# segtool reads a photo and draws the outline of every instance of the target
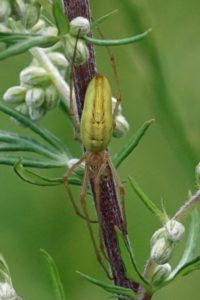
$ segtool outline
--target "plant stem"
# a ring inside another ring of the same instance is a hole
[[[138,284],[127,278],[125,272],[119,249],[115,232],[115,226],[119,227],[126,238],[127,234],[125,228],[116,193],[115,186],[110,168],[108,171],[108,177],[104,181],[101,177],[100,187],[99,203],[101,218],[100,224],[104,242],[112,273],[113,279],[115,284],[124,287],[128,287],[136,291],[138,288]],[[90,53],[89,59],[85,65],[75,68],[74,69],[74,85],[78,112],[80,117],[82,111],[85,93],[89,82],[96,73],[95,57],[94,50],[92,45],[88,45]],[[64,0],[65,11],[68,17],[69,21],[78,16],[82,16],[90,20],[91,20],[88,0]],[[94,182],[91,181],[94,199],[95,199]]]

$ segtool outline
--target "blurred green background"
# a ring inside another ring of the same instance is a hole
[[[118,12],[101,26],[106,38],[118,38],[140,33],[150,27],[154,29],[146,39],[138,44],[113,48],[117,64],[123,98],[123,111],[130,123],[131,131],[124,139],[112,140],[110,152],[115,153],[145,121],[155,117],[156,121],[149,130],[139,146],[118,170],[122,180],[126,180],[128,175],[133,176],[140,184],[148,195],[159,205],[163,198],[168,213],[172,215],[187,198],[188,189],[195,190],[195,181],[194,170],[199,158],[200,143],[199,136],[200,86],[199,82],[200,66],[200,17],[200,2],[195,0],[188,1],[184,0],[165,1],[153,0],[91,0],[91,7],[95,19],[117,8]],[[39,249],[42,248],[48,251],[54,258],[60,271],[68,299],[78,300],[83,299],[91,300],[106,299],[107,294],[96,287],[91,285],[74,273],[76,269],[100,279],[105,278],[96,261],[86,228],[81,219],[74,214],[63,187],[43,188],[32,186],[20,180],[10,167],[0,166],[0,186],[1,190],[0,205],[0,252],[3,253],[10,267],[15,287],[24,300],[54,300],[50,279]],[[129,233],[133,243],[139,266],[142,270],[149,253],[149,240],[152,234],[161,224],[148,212],[131,190],[126,182],[126,197]],[[200,288],[199,281],[199,271],[161,290],[154,296],[154,300],[181,299],[199,299]],[[56,109],[40,123],[50,129],[66,142],[76,157],[82,155],[77,142],[71,142],[72,130],[63,113]],[[18,57],[14,57],[0,63],[0,95],[10,86],[18,84],[18,73],[30,62],[29,54]],[[96,52],[99,71],[108,76],[115,88],[112,72],[105,48],[97,48]],[[0,113],[0,128],[29,134],[28,129],[17,129],[6,116]],[[63,175],[64,169],[44,173],[50,175]],[[78,187],[74,191],[78,197]]]

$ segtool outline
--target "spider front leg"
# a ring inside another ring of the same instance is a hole
[[[96,258],[99,263],[105,272],[109,279],[110,279],[110,275],[107,269],[102,260],[102,258],[97,245],[91,224],[89,220],[89,216],[86,204],[85,197],[86,192],[89,181],[89,178],[87,166],[86,167],[83,182],[81,189],[80,195],[81,203],[82,208],[84,213],[85,218],[89,232],[90,236],[95,252]]]

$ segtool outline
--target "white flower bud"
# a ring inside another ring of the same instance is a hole
[[[157,285],[165,281],[170,274],[172,269],[170,265],[171,264],[165,263],[167,264],[159,265],[157,266],[154,271],[152,277],[152,281],[154,285]]]
[[[21,86],[14,86],[10,88],[4,93],[3,97],[4,101],[14,104],[17,104],[23,102],[25,99],[26,88]]]
[[[165,238],[159,238],[152,247],[151,250],[151,259],[155,261],[156,263],[160,265],[164,264],[169,261],[169,258],[170,260],[174,248],[174,244],[167,239]]]
[[[83,175],[85,171],[85,164],[83,161],[75,170],[74,168],[74,172],[78,174],[79,175],[83,176]],[[69,159],[67,163],[68,168],[70,169],[73,165],[79,161],[79,159],[73,158],[71,159]]]
[[[81,16],[79,16],[75,18],[70,22],[70,28],[69,33],[74,36],[76,37],[79,33],[79,36],[82,36],[88,34],[90,30],[90,25],[89,20]]]
[[[31,120],[36,121],[40,119],[44,116],[45,112],[44,108],[42,107],[35,108],[30,106],[28,109],[29,109],[29,115]]]
[[[114,111],[116,106],[117,100],[115,97],[112,97],[112,114]],[[117,110],[117,114],[121,114],[122,113],[122,109],[121,105],[119,105]]]
[[[34,87],[34,88],[29,89],[26,93],[25,99],[27,106],[30,106],[34,108],[40,107],[43,104],[44,100],[44,90],[41,88]]]
[[[25,27],[29,29],[30,28],[35,25],[38,21],[40,16],[40,9],[41,7],[39,3],[34,3],[36,4],[25,4],[25,12],[23,16],[22,21]]]
[[[31,32],[35,33],[39,33],[39,31],[41,31],[45,28],[46,24],[44,20],[43,19],[39,19],[37,23],[31,28]]]
[[[159,228],[161,229],[156,230],[151,238],[151,243],[150,241],[151,247],[153,247],[153,246],[158,240],[162,238],[166,238],[166,232],[164,227]]]
[[[169,220],[165,225],[166,233],[169,239],[174,242],[180,241],[183,237],[185,230],[185,228],[182,223],[179,222],[175,220]]]
[[[11,6],[9,1],[7,0],[0,0],[0,22],[2,22],[7,21],[7,20],[11,13]]]
[[[0,33],[5,32],[12,32],[10,28],[8,28],[5,24],[1,23],[0,24]]]
[[[46,36],[57,36],[58,32],[57,28],[54,26],[49,26],[47,27],[46,27],[40,31],[40,33]]]
[[[49,75],[43,68],[35,66],[30,66],[21,71],[20,76],[20,80],[22,84],[33,86],[36,85],[42,86],[47,84],[50,83],[50,77]]]
[[[89,56],[89,51],[87,46],[85,42],[84,41],[79,39],[78,42],[76,38],[69,35],[67,35],[65,47],[65,54],[67,58],[70,62],[72,62],[74,55],[75,47],[76,45],[76,50],[74,62],[75,66],[82,65],[88,60]]]
[[[3,300],[9,300],[16,299],[13,297],[17,297],[16,293],[12,286],[12,285],[7,282],[4,282],[0,283],[0,299]]]
[[[59,103],[59,96],[57,91],[55,87],[53,86],[55,85],[51,85],[45,89],[45,101],[44,106],[45,110],[50,110],[55,108]]]
[[[69,65],[69,63],[66,58],[62,53],[58,52],[51,52],[47,54],[49,55],[48,56],[50,60],[51,60],[54,65],[60,69],[66,69]]]
[[[129,130],[129,124],[123,115],[119,114],[115,117],[115,126],[113,132],[113,136],[117,138],[119,138],[125,135]]]
[[[16,111],[17,111],[26,116],[28,116],[28,105],[27,107],[26,103],[23,103],[21,104],[16,107],[15,106]],[[15,124],[17,124],[19,126],[23,127],[27,127],[25,125],[20,122],[16,119],[12,117],[11,118],[13,122],[14,120]]]

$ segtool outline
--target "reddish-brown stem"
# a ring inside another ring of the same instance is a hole
[[[104,241],[112,272],[114,283],[119,286],[128,287],[136,291],[138,290],[138,284],[127,278],[125,274],[125,271],[118,246],[115,231],[115,226],[119,227],[127,239],[127,235],[118,201],[111,171],[109,167],[107,180],[101,178],[100,183],[99,201],[100,201],[99,205],[101,216],[101,228]],[[79,117],[81,116],[84,100],[85,93],[89,82],[94,76],[96,72],[95,57],[93,46],[88,45],[90,53],[89,59],[85,65],[74,69],[74,85]],[[90,13],[88,0],[64,0],[65,11],[70,21],[75,17],[82,16],[90,20]],[[92,186],[95,199],[94,186],[94,182],[90,182]]]

